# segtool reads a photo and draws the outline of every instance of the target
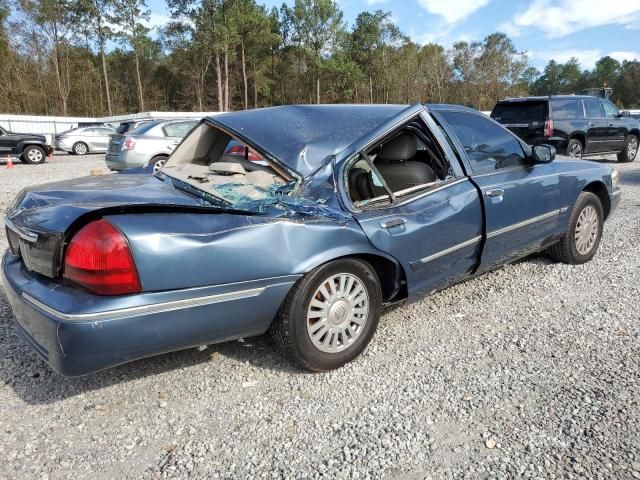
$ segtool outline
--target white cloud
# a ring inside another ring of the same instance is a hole
[[[544,31],[550,38],[563,36],[580,30],[605,25],[616,24],[629,27],[640,22],[640,0],[617,0],[613,2],[598,0],[533,0],[525,11],[516,15],[507,28],[519,29],[532,28]]]
[[[607,55],[621,62],[624,60],[640,59],[640,53],[632,51],[612,51],[608,52],[600,49],[586,49],[582,50],[576,49],[559,49],[557,50],[539,51],[535,50],[527,52],[530,59],[539,61],[545,64],[552,59],[559,63],[565,63],[574,57],[577,58],[582,67],[591,69],[600,58]]]
[[[145,23],[148,28],[159,28],[164,26],[171,22],[173,19],[167,15],[162,14],[158,13],[151,13],[149,20]]]
[[[455,24],[469,17],[474,12],[488,4],[490,0],[418,0],[419,4],[430,13],[442,17],[447,24]]]
[[[377,5],[381,4],[386,3],[387,0],[366,0],[366,4],[369,6]]]

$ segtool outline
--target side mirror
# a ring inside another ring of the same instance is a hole
[[[626,111],[621,111],[620,113],[620,117],[629,117],[631,116],[630,111],[628,111],[624,110]]]
[[[555,159],[556,155],[556,148],[550,145],[543,144],[541,145],[535,145],[532,150],[533,158],[535,163],[549,163]]]

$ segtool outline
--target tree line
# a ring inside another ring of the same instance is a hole
[[[622,108],[640,107],[640,61],[619,62],[607,56],[599,60],[593,70],[583,70],[575,58],[562,65],[552,60],[541,73],[531,66],[525,53],[519,51],[504,33],[493,33],[481,41],[458,42],[448,49],[434,43],[419,45],[400,31],[387,11],[361,12],[349,26],[336,0],[295,0],[295,4],[268,9],[254,0],[165,0],[172,21],[154,31],[148,27],[151,14],[145,0],[0,0],[0,112],[15,113],[101,116],[142,111],[225,111],[294,103],[377,103],[452,102],[488,111],[500,98],[530,94],[572,93],[583,88],[607,84],[614,88],[614,99]]]

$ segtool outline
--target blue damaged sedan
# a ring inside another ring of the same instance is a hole
[[[546,251],[553,259],[573,265],[589,261],[597,252],[605,221],[620,200],[617,173],[607,165],[572,159],[556,159],[553,147],[541,145],[530,148],[498,123],[476,111],[455,105],[287,106],[232,113],[204,119],[176,149],[162,169],[154,174],[122,174],[83,178],[34,187],[20,193],[8,210],[5,222],[10,248],[2,259],[3,282],[19,330],[37,353],[62,375],[82,375],[141,358],[192,347],[271,332],[277,345],[296,363],[314,372],[337,368],[357,357],[373,338],[383,306],[413,299],[536,252]],[[233,156],[227,153],[229,144],[236,146]]]

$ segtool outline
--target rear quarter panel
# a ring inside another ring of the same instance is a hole
[[[225,284],[229,283],[304,274],[319,265],[335,258],[357,254],[376,254],[392,259],[376,250],[369,242],[357,223],[351,219],[338,220],[304,217],[279,218],[230,214],[168,213],[117,215],[106,217],[128,237],[144,291],[156,291]]]
[[[612,193],[611,175],[612,167],[595,162],[583,160],[575,160],[564,157],[558,157],[553,163],[556,174],[559,175],[562,204],[562,208],[567,208],[567,210],[561,214],[559,225],[562,233],[566,229],[571,213],[579,195],[590,185],[599,184],[605,187],[610,197]]]

